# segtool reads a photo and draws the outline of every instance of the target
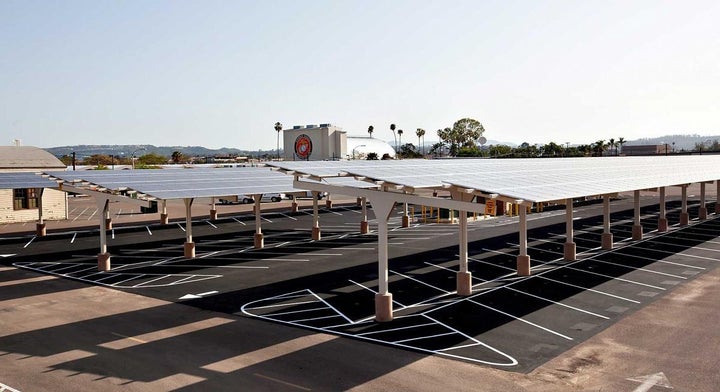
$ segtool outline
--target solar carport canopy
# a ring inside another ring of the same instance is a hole
[[[720,156],[712,155],[666,156],[632,157],[519,159],[467,159],[327,162],[282,162],[270,164],[297,175],[302,174],[314,177],[349,176],[378,184],[395,185],[409,191],[424,188],[438,189],[452,187],[461,188],[486,194],[496,194],[507,198],[532,202],[541,202],[588,196],[608,194],[660,187],[712,181],[720,179]]]
[[[88,187],[94,190],[115,192],[126,191],[137,192],[143,197],[165,200],[238,195],[248,195],[274,193],[290,193],[295,191],[292,177],[266,167],[240,167],[236,168],[214,168],[107,171],[74,171],[48,172],[44,174],[76,186]],[[358,183],[353,179],[329,179],[335,184],[365,187],[370,185]]]
[[[58,184],[31,172],[10,172],[6,173],[0,173],[0,189],[16,189],[39,188],[57,188]]]

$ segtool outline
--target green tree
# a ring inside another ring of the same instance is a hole
[[[601,157],[606,149],[607,145],[604,140],[599,140],[594,143],[593,148],[596,154],[596,156]]]
[[[174,151],[171,156],[171,160],[172,160],[174,164],[178,164],[183,162],[185,159],[184,155],[179,151]]]
[[[423,156],[421,154],[417,152],[417,148],[411,143],[407,143],[401,146],[400,145],[400,150],[399,155],[404,158],[419,158]]]
[[[562,156],[564,152],[562,146],[553,142],[550,142],[542,147],[541,150],[541,155],[545,157],[551,157]]]
[[[505,145],[492,145],[489,147],[489,151],[490,157],[499,158],[503,158],[511,156],[513,152],[513,148],[509,146]]]
[[[368,132],[371,138],[372,138],[372,133],[374,132],[374,128],[371,124],[368,128]]]
[[[616,153],[616,148],[617,144],[614,138],[610,138],[609,141],[608,147],[610,152],[610,155],[613,155],[613,151],[614,149]]]
[[[371,152],[367,154],[366,160],[378,160],[378,154],[375,152]]]
[[[450,145],[450,155],[455,156],[457,155],[461,147],[466,147],[475,146],[477,140],[481,137],[485,130],[481,123],[476,120],[469,118],[464,118],[454,123],[453,128],[446,128],[442,130],[438,130],[438,135],[442,141],[449,145]]]
[[[153,153],[149,153],[151,154],[146,154],[138,158],[137,162],[144,165],[157,165],[166,164],[169,158]]]
[[[620,149],[619,153],[622,153],[622,148],[625,143],[627,143],[623,137],[619,137],[617,141],[617,145],[621,148]]]

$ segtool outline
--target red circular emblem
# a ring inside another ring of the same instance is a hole
[[[301,134],[296,138],[295,143],[295,153],[298,158],[303,159],[308,159],[312,151],[312,142],[309,136],[305,134]]]

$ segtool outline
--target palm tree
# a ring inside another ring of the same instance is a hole
[[[400,147],[401,151],[402,149],[402,137],[403,131],[404,130],[400,129],[397,131]]]
[[[599,140],[595,142],[594,147],[595,150],[597,154],[597,156],[601,157],[604,150],[606,149],[607,145],[606,145],[604,140]]]
[[[372,138],[372,134],[374,130],[374,128],[371,124],[368,128],[368,132],[371,138]]]
[[[279,134],[282,129],[282,125],[280,122],[276,122],[274,126],[275,131],[276,129],[277,135],[277,157],[278,161],[280,159],[279,148]]]
[[[613,155],[613,149],[615,149],[616,145],[617,145],[614,138],[610,138],[609,141],[610,156],[611,155]]]
[[[418,146],[422,146],[422,153],[424,156],[424,145],[422,145],[420,140],[425,134],[425,130],[421,128],[417,128],[416,133],[416,134],[418,137]]]
[[[390,130],[393,132],[395,144],[395,150],[397,154],[397,138],[395,132],[396,126],[393,122],[393,124],[390,124]]]
[[[627,143],[623,137],[619,137],[621,138],[618,138],[617,145],[621,146],[620,147],[620,153],[622,152],[622,148],[625,143]]]

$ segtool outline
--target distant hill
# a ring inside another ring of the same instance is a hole
[[[143,145],[78,145],[74,146],[66,146],[46,148],[46,150],[57,157],[61,157],[65,155],[71,155],[74,151],[78,158],[86,157],[96,154],[123,156],[129,157],[135,152],[135,157],[151,153],[170,157],[174,151],[179,151],[186,156],[194,156],[198,157],[223,155],[252,156],[275,153],[275,150],[267,151],[252,151],[229,148],[211,149],[199,146],[165,146]]]

